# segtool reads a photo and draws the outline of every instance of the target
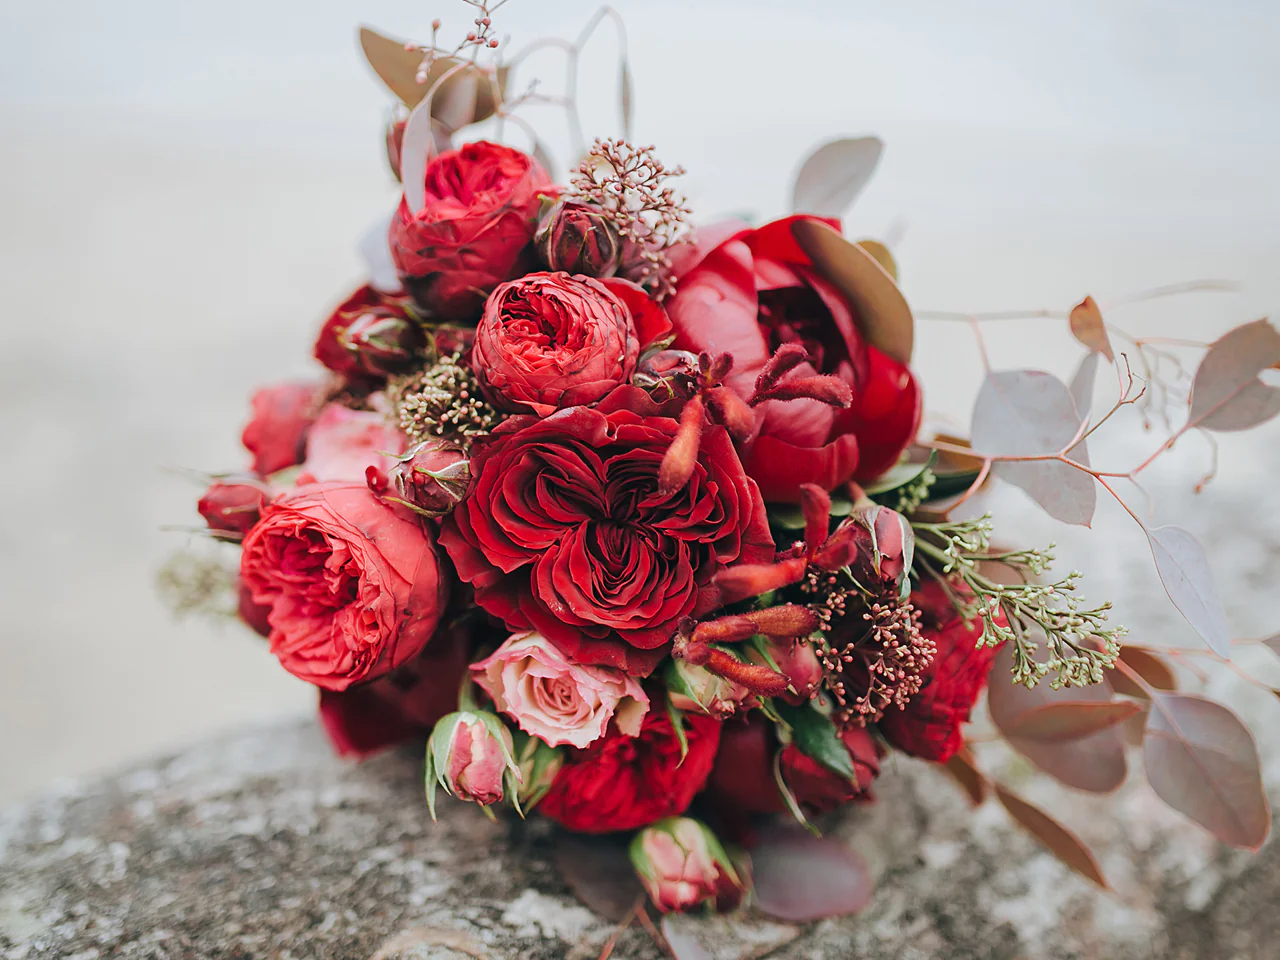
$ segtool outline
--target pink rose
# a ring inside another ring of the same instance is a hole
[[[323,387],[313,383],[285,382],[256,390],[252,398],[253,417],[243,430],[241,440],[243,445],[254,457],[253,469],[259,476],[266,476],[297,464],[302,461],[308,431],[316,417]]]
[[[289,672],[324,689],[337,690],[384,675],[415,657],[431,637],[448,599],[448,578],[440,567],[433,536],[417,518],[381,502],[364,484],[334,482],[303,485],[266,505],[261,519],[244,538],[239,575],[254,605],[269,607],[270,648]]]
[[[394,458],[405,450],[406,438],[390,421],[387,415],[381,412],[352,410],[338,403],[331,403],[325,406],[311,428],[307,438],[306,455],[298,481],[335,481],[364,482],[367,468],[373,465],[384,473],[394,468],[398,460]]]
[[[553,746],[568,744],[581,749],[603,737],[612,718],[621,732],[632,737],[638,736],[650,701],[637,680],[616,669],[574,664],[539,634],[531,631],[512,635],[493,655],[471,667],[476,682],[493,698],[496,708],[516,720],[521,729]]]

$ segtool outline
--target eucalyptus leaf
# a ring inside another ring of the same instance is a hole
[[[1146,530],[1157,572],[1173,604],[1213,651],[1228,660],[1231,656],[1230,637],[1224,609],[1218,594],[1204,549],[1190,532],[1178,526],[1164,526]]]
[[[840,217],[848,209],[874,173],[883,150],[883,142],[875,137],[837,139],[821,145],[806,158],[797,174],[793,187],[791,208],[793,213],[803,213],[829,217]]]
[[[1189,425],[1217,431],[1243,430],[1266,421],[1280,413],[1280,389],[1264,383],[1257,376],[1264,370],[1280,362],[1280,333],[1265,319],[1245,324],[1230,331],[1213,344],[1200,363],[1193,380],[1189,416]]]
[[[1271,819],[1267,796],[1262,783],[1259,759],[1254,739],[1239,718],[1225,706],[1194,694],[1158,693],[1154,696],[1144,744],[1144,762],[1149,784],[1164,801],[1206,828],[1224,843],[1255,850],[1265,841],[1270,829]]]
[[[1042,810],[997,783],[995,790],[997,798],[1012,818],[1044,845],[1061,862],[1082,876],[1104,889],[1110,888],[1093,854],[1076,835]]]

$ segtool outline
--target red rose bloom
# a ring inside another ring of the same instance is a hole
[[[708,795],[719,808],[730,813],[781,813],[787,809],[774,777],[773,760],[775,752],[780,748],[771,723],[757,712],[745,718],[725,722],[717,757],[708,784]],[[780,763],[783,780],[799,803],[811,813],[823,813],[853,801],[868,802],[873,799],[871,784],[879,773],[879,750],[868,729],[850,726],[840,735],[850,754],[857,782],[842,777],[801,751],[793,744],[782,747]]]
[[[841,410],[813,400],[767,401],[756,407],[758,433],[744,461],[767,500],[797,501],[799,485],[810,481],[830,490],[852,478],[874,478],[894,464],[917,430],[921,411],[920,389],[908,368],[865,342],[859,331],[857,311],[830,280],[821,275],[793,237],[790,226],[800,217],[791,217],[751,229],[718,224],[703,231],[700,244],[677,258],[678,292],[668,307],[677,336],[673,347],[694,352],[731,353],[735,363],[728,384],[747,400],[766,361],[782,343],[800,342],[815,362],[798,367],[796,376],[832,375],[848,383],[854,396],[851,408]]]
[[[502,408],[546,416],[558,408],[595,403],[620,384],[630,381],[641,349],[670,330],[665,312],[638,287],[623,280],[599,280],[562,273],[536,273],[498,286],[488,299],[476,333],[470,364],[491,402]]]
[[[314,357],[332,371],[348,378],[382,380],[389,374],[406,372],[419,362],[426,345],[426,337],[418,321],[409,313],[409,297],[384,294],[365,284],[334,310],[323,326],[314,347]]]
[[[258,389],[252,397],[253,416],[241,435],[242,445],[254,455],[253,469],[259,476],[266,476],[300,463],[304,457],[307,433],[319,413],[322,389],[318,384],[288,382]]]
[[[448,583],[429,532],[416,517],[398,512],[374,496],[365,485],[338,482],[304,485],[265,506],[260,520],[243,540],[240,578],[255,605],[269,606],[270,648],[289,672],[318,686],[337,691],[386,674],[416,656],[431,637],[448,596]]]
[[[198,511],[205,520],[210,530],[230,534],[245,534],[258,521],[267,496],[262,487],[244,483],[228,483],[215,482],[206,491],[197,504]]]
[[[921,628],[924,635],[935,642],[937,650],[932,663],[924,672],[924,687],[903,709],[889,709],[877,725],[891,745],[911,755],[941,763],[950,759],[963,745],[962,724],[968,721],[972,708],[985,686],[998,648],[975,648],[984,633],[981,619],[966,621],[961,618],[939,584],[930,580],[911,596],[913,603],[922,613]]]
[[[587,833],[601,833],[635,829],[684,812],[708,778],[715,756],[722,724],[710,717],[688,713],[684,718],[688,752],[681,761],[682,748],[666,709],[656,708],[646,714],[639,737],[628,737],[612,727],[606,736],[585,749],[567,748],[565,762],[538,809],[570,830]]]
[[[459,691],[470,660],[472,624],[464,623],[438,630],[418,656],[402,666],[377,679],[340,692],[321,689],[319,700],[321,722],[336,752],[344,756],[362,757],[394,745],[425,737],[439,719],[457,709]]]
[[[551,188],[548,176],[532,158],[514,148],[482,141],[440,154],[428,163],[425,175],[425,203],[421,210],[411,212],[403,198],[390,226],[389,239],[393,260],[405,286],[436,319],[463,320],[475,318],[489,292],[500,283],[527,271],[527,252],[535,231],[541,195]]]
[[[472,492],[446,519],[440,537],[462,579],[475,586],[477,604],[515,629],[536,629],[578,663],[618,667],[638,675],[655,667],[680,618],[710,611],[718,602],[711,580],[720,564],[771,560],[773,551],[763,504],[754,483],[747,478],[728,435],[719,426],[706,428],[688,484],[668,497],[658,493],[658,468],[678,428],[675,420],[618,409],[607,412],[574,406],[540,421],[515,417],[472,452]]]

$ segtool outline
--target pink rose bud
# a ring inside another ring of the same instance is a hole
[[[394,469],[392,475],[399,495],[434,518],[448,514],[466,495],[471,481],[470,464],[460,449],[445,441],[429,439],[410,450]]]
[[[866,501],[856,505],[853,515],[832,537],[832,541],[846,541],[852,549],[848,564],[855,579],[865,588],[874,592],[889,588],[901,595],[910,588],[909,576],[914,554],[914,533],[907,518],[888,508]]]
[[[702,822],[686,817],[676,817],[658,822],[640,832],[629,846],[630,857],[641,882],[657,909],[662,912],[685,911],[704,903],[721,910],[731,909],[741,901],[747,888],[717,837]]]
[[[764,655],[749,647],[743,651],[751,662],[768,665],[769,659],[787,677],[792,689],[781,695],[793,705],[799,705],[807,701],[820,684],[824,675],[823,668],[811,644],[802,640],[783,640],[769,641],[764,648],[768,655],[768,659]]]
[[[562,200],[543,212],[535,239],[539,254],[550,270],[601,278],[613,277],[619,267],[622,247],[621,239],[613,222],[597,208],[586,204]]]
[[[742,703],[753,697],[753,692],[747,687],[715,674],[703,667],[681,659],[671,659],[668,664],[665,676],[670,704],[680,710],[707,714],[718,719],[724,719],[734,714]]]
[[[253,484],[215,482],[204,494],[198,502],[197,509],[212,531],[233,535],[244,535],[259,521],[266,497],[263,489]]]
[[[437,784],[459,799],[475,802],[486,807],[514,794],[521,776],[513,755],[512,736],[496,715],[484,712],[461,711],[449,715],[438,722],[429,740],[426,778],[428,804],[434,820],[434,792]]]

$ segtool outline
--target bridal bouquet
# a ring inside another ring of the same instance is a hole
[[[1168,380],[1165,343],[1127,336],[1091,297],[1059,315],[1084,347],[1073,384],[1036,370],[988,371],[967,440],[922,429],[922,390],[910,366],[915,325],[884,244],[846,239],[839,218],[879,158],[879,140],[833,140],[802,164],[792,215],[765,224],[697,222],[671,183],[682,173],[626,137],[597,139],[563,180],[519,109],[559,98],[511,91],[514,66],[491,24],[495,5],[475,2],[475,24],[457,45],[408,45],[362,30],[371,65],[403,103],[387,129],[389,164],[404,186],[398,207],[370,244],[370,281],[348,295],[320,325],[313,351],[327,377],[259,389],[242,441],[253,458],[247,473],[217,476],[198,504],[210,532],[239,546],[238,611],[290,673],[317,687],[323,724],[338,751],[358,757],[400,742],[426,739],[426,801],[434,817],[440,795],[549,818],[576,834],[625,834],[637,876],[659,911],[734,907],[752,893],[751,847],[762,839],[761,815],[782,815],[816,831],[824,813],[871,799],[890,751],[947,766],[977,803],[990,793],[1071,867],[1105,886],[1098,864],[1074,835],[981,770],[964,728],[988,683],[993,720],[1010,747],[1071,787],[1106,793],[1125,777],[1129,742],[1141,744],[1147,776],[1160,797],[1228,843],[1256,848],[1271,822],[1251,735],[1227,707],[1179,689],[1173,660],[1226,661],[1232,645],[1203,550],[1181,527],[1151,527],[1131,508],[1171,599],[1209,646],[1160,654],[1107,622],[1108,606],[1078,595],[1079,573],[1051,574],[1052,552],[1013,546],[972,505],[993,478],[1019,486],[1058,520],[1088,525],[1099,492],[1115,497],[1183,433],[1251,428],[1280,412],[1280,391],[1263,371],[1280,363],[1280,333],[1258,320],[1206,345],[1194,375]],[[1137,467],[1100,469],[1090,464],[1088,440],[1126,405],[1168,425],[1167,438]],[[797,919],[856,907],[839,888],[810,896],[802,863],[820,849],[792,832],[768,869],[789,869],[789,896],[759,897],[760,908]],[[1098,370],[1112,372],[1114,404],[1091,413]],[[623,121],[630,126],[632,79],[623,61]],[[488,140],[465,135],[485,122]]]

